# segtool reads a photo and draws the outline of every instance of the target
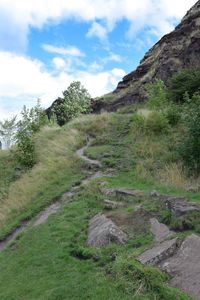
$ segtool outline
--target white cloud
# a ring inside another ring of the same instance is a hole
[[[62,69],[66,67],[66,62],[63,58],[59,57],[54,57],[52,61],[53,63],[53,64],[57,70],[58,70]]]
[[[70,45],[66,47],[58,47],[48,44],[43,44],[42,47],[44,50],[50,53],[60,54],[61,55],[67,56],[82,57],[86,55],[81,51],[81,50],[74,46],[70,46]]]
[[[87,34],[87,37],[91,38],[92,37],[97,37],[102,41],[106,41],[107,39],[107,35],[109,31],[109,30],[100,24],[96,22],[94,22],[89,30]]]
[[[30,27],[41,28],[47,23],[56,22],[58,23],[65,19],[74,19],[93,23],[88,35],[91,36],[97,35],[100,39],[105,39],[108,32],[112,30],[118,22],[124,19],[130,23],[129,34],[129,38],[145,27],[153,27],[159,36],[172,29],[172,20],[180,19],[193,4],[195,4],[196,0],[142,0],[138,1],[128,0],[76,0],[72,1],[60,0],[11,0],[0,0],[0,43],[1,47],[13,49],[17,48],[21,49],[26,46],[29,31]],[[100,25],[99,21],[103,21],[104,26]]]
[[[72,81],[80,80],[88,90],[92,97],[99,96],[108,92],[115,88],[117,83],[125,73],[125,71],[121,69],[113,69],[106,71],[98,71],[94,73],[89,70],[85,71],[74,70],[72,73],[65,70],[61,70],[55,75],[53,75],[46,70],[42,62],[21,55],[0,51],[0,76],[1,80],[0,89],[0,120],[10,115],[9,111],[15,114],[17,110],[20,111],[23,105],[32,106],[36,105],[36,100],[40,98],[43,106],[46,107],[52,103],[57,97],[62,95],[62,91],[64,91]],[[64,60],[62,61],[54,58],[54,63],[57,64],[57,68],[64,64]]]

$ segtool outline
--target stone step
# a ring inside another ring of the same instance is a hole
[[[93,247],[102,247],[106,246],[112,242],[114,242],[118,244],[125,244],[127,240],[127,236],[113,221],[109,219],[103,214],[98,214],[91,219],[89,226],[88,234],[87,245]]]
[[[185,239],[175,255],[167,259],[159,265],[162,269],[168,272],[172,277],[170,283],[175,286],[183,290],[195,299],[200,300],[200,237],[195,234],[192,234]]]
[[[118,196],[116,195],[128,196],[132,196],[137,197],[145,195],[143,194],[145,193],[141,190],[134,189],[122,188],[115,188],[111,189],[104,189],[103,192],[107,195],[114,195]]]
[[[150,221],[151,227],[150,229],[152,233],[154,236],[156,242],[160,242],[169,237],[173,235],[175,233],[171,231],[170,231],[168,227],[164,224],[160,223],[156,218],[151,218]]]
[[[177,238],[173,238],[175,239],[165,241],[157,245],[141,254],[137,259],[139,261],[143,264],[157,265],[158,264],[161,262],[174,254],[178,247],[178,242]]]

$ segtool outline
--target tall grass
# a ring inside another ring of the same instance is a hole
[[[82,179],[85,175],[83,171],[84,162],[81,161],[75,154],[75,150],[85,144],[87,135],[96,135],[103,131],[109,122],[109,118],[108,113],[96,116],[84,116],[74,120],[63,127],[44,127],[35,137],[35,142],[37,162],[35,166],[31,170],[24,174],[17,180],[11,183],[9,187],[7,196],[0,202],[0,235],[3,227],[6,225],[10,228],[17,225],[19,221],[25,218],[29,218],[53,201],[54,198],[59,197],[62,193],[66,191],[74,184]]]
[[[35,141],[37,157],[37,164],[28,172],[22,175],[20,179],[12,183],[9,188],[8,195],[0,204],[0,225],[3,226],[9,218],[15,213],[23,212],[26,206],[31,202],[33,207],[35,202],[37,202],[37,198],[41,198],[41,195],[46,193],[47,198],[50,196],[47,190],[51,190],[52,198],[59,194],[59,192],[63,189],[58,186],[63,184],[63,180],[66,176],[66,174],[73,176],[73,169],[76,170],[79,166],[78,160],[74,155],[74,149],[77,148],[82,139],[78,130],[71,129],[67,131],[63,131],[61,128],[55,127],[46,127],[35,137]],[[43,199],[44,202],[51,200],[49,199]],[[44,204],[40,203],[39,206],[43,206]],[[53,191],[53,186],[55,190]]]

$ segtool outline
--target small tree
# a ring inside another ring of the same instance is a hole
[[[53,107],[53,113],[56,115],[57,123],[61,126],[72,119],[79,116],[81,114],[85,114],[90,112],[91,98],[87,90],[83,87],[79,81],[73,81],[69,86],[63,93],[63,98],[59,98],[59,103]]]
[[[18,131],[16,135],[17,151],[17,153],[18,159],[22,166],[27,167],[25,168],[30,168],[36,163],[35,149],[33,137],[35,133],[39,131],[41,127],[47,123],[47,118],[44,110],[41,108],[39,99],[37,104],[34,108],[28,109],[24,105],[22,112],[21,111],[22,118],[18,123]]]
[[[11,144],[13,143],[15,139],[15,135],[17,127],[17,122],[16,120],[17,116],[12,117],[14,118],[4,120],[3,123],[1,120],[0,123],[0,135],[3,141],[6,149],[10,148]]]

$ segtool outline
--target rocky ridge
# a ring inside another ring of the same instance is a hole
[[[109,94],[109,97],[113,97],[114,100],[110,102],[106,102],[103,98],[93,102],[93,112],[99,112],[103,110],[110,111],[116,111],[119,107],[133,103],[144,101],[147,99],[146,85],[156,79],[161,79],[167,84],[169,79],[173,74],[182,69],[194,67],[200,65],[200,58],[199,54],[200,42],[200,0],[187,12],[187,13],[183,18],[180,24],[170,33],[162,37],[144,56],[136,70],[126,75],[121,82],[119,82],[117,87],[113,93]]]

